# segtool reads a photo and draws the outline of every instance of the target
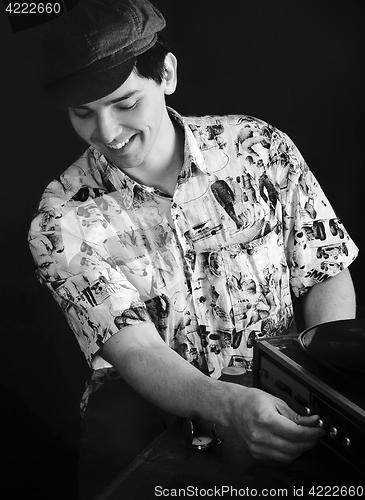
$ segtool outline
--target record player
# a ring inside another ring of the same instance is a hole
[[[327,432],[321,440],[323,444],[354,467],[358,472],[365,473],[365,320],[343,320],[324,324],[307,330],[300,334],[265,338],[256,341],[254,351],[254,360],[253,385],[286,401],[289,406],[302,415],[319,414],[317,425]]]

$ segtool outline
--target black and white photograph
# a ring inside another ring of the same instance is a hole
[[[11,214],[3,221],[2,354],[1,372],[3,455],[0,496],[4,500],[131,500],[162,498],[323,497],[365,497],[365,306],[363,250],[365,243],[361,203],[365,182],[364,7],[361,1],[235,0],[224,2],[202,0],[71,0],[17,3],[4,0],[0,17],[3,112],[2,140],[5,203]]]

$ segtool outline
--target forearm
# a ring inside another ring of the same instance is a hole
[[[135,327],[130,327],[111,338],[101,351],[101,355],[110,362],[129,384],[146,399],[161,408],[176,415],[213,421],[225,425],[229,425],[227,416],[236,387],[229,387],[226,383],[211,378],[205,375],[185,360],[162,341],[150,332],[153,327],[149,324],[142,324]],[[125,336],[133,336],[137,339],[144,336],[143,343],[127,340]],[[146,344],[145,340],[150,336],[150,340]],[[243,393],[246,388],[241,388]]]
[[[303,297],[303,310],[305,325],[308,328],[326,322],[344,319],[355,319],[356,311],[355,292],[349,271],[346,268],[345,270],[321,283],[314,285]]]
[[[141,395],[163,409],[177,415],[208,420],[228,425],[226,411],[229,406],[230,392],[225,383],[206,376],[182,358],[172,349],[163,347],[154,347],[149,353],[139,350],[135,351],[131,357],[127,372],[130,382]],[[139,365],[137,369],[135,364]]]

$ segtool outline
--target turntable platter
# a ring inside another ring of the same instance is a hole
[[[342,368],[359,372],[365,372],[365,320],[340,320],[317,325],[306,330],[299,335],[298,341],[302,349],[313,358],[320,363],[324,364],[328,367]]]

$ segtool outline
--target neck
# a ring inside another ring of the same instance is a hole
[[[153,155],[149,155],[148,159],[145,163],[143,169],[139,169],[134,172],[128,172],[127,174],[136,181],[148,186],[154,187],[171,196],[173,195],[176,185],[177,179],[180,173],[183,164],[184,156],[184,131],[175,121],[171,119],[166,110],[166,120],[160,135],[161,139],[159,147],[155,151]]]

